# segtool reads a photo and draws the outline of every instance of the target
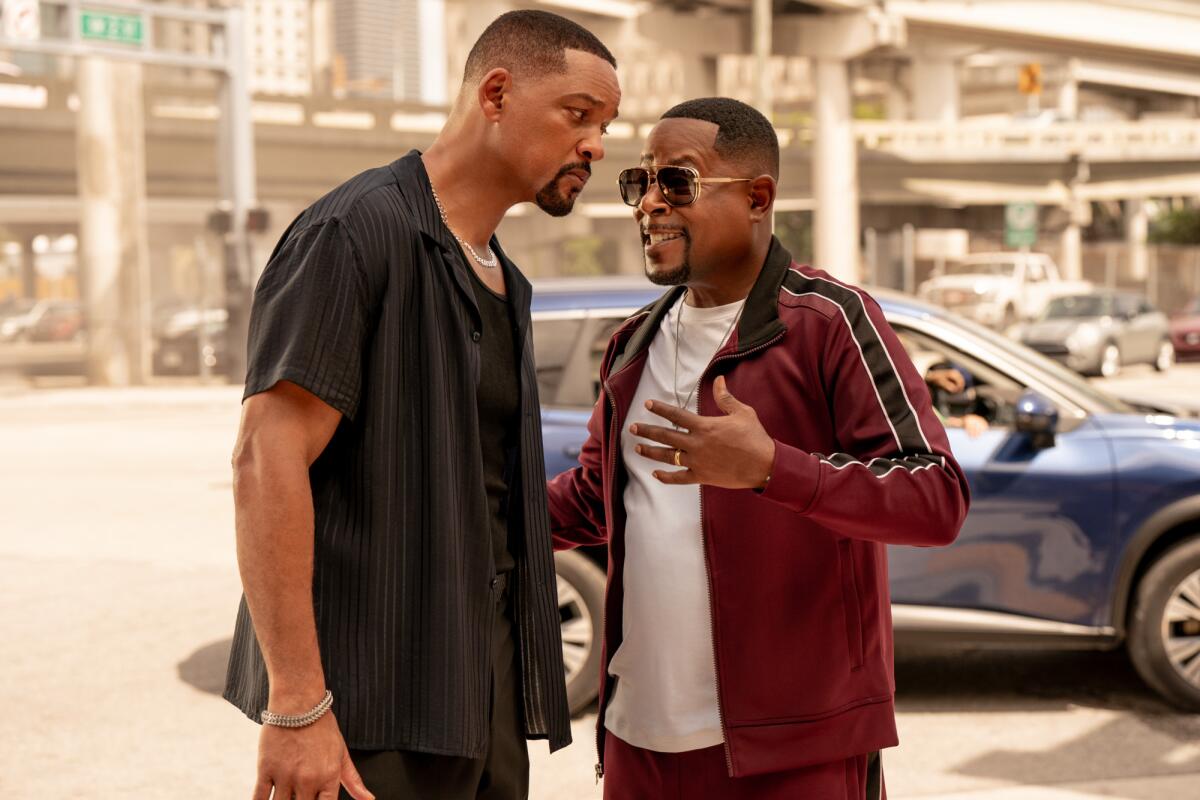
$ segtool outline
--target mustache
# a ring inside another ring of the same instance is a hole
[[[592,170],[589,162],[578,162],[576,163],[568,164],[560,168],[554,179],[555,181],[569,173],[577,170],[585,172],[590,178]]]

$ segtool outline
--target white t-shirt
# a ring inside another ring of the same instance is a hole
[[[647,360],[623,430],[621,446],[628,477],[623,499],[627,515],[624,569],[623,642],[611,659],[610,672],[619,679],[605,715],[605,727],[624,741],[641,748],[661,752],[684,752],[723,743],[718,707],[708,583],[702,539],[699,485],[663,485],[651,475],[655,469],[677,469],[637,454],[633,447],[657,443],[628,433],[630,423],[647,423],[670,427],[671,423],[644,408],[648,398],[681,407],[724,340],[744,302],[709,308],[687,306],[680,302],[665,316],[649,348]],[[681,310],[683,315],[676,384],[676,327]],[[686,405],[695,413],[698,399],[695,393]]]

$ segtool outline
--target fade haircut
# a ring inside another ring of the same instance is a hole
[[[661,119],[680,118],[700,120],[716,124],[719,129],[713,147],[720,158],[757,170],[757,174],[768,174],[778,180],[780,158],[778,137],[772,125],[764,115],[752,106],[731,98],[712,97],[689,100],[678,104],[662,115]]]
[[[531,74],[537,76],[564,73],[567,68],[565,50],[570,49],[583,51],[603,59],[616,68],[616,61],[612,54],[596,36],[580,25],[556,14],[537,10],[517,10],[502,14],[487,27],[473,46],[467,58],[464,73],[464,85],[477,82],[492,69],[502,67],[517,75]]]

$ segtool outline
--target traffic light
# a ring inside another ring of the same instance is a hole
[[[1034,62],[1022,64],[1018,77],[1018,88],[1021,93],[1028,95],[1040,95],[1043,89],[1042,70],[1040,63]]]

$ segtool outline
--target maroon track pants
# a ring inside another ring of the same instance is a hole
[[[661,753],[636,747],[607,732],[605,748],[604,800],[886,800],[881,764],[878,753],[860,755],[843,760],[781,772],[738,778],[729,778],[723,745],[680,753]]]

